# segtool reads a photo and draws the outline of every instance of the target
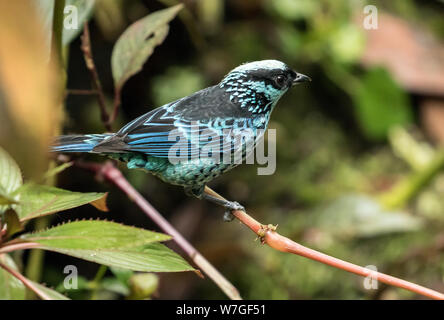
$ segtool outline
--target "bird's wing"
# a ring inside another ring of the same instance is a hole
[[[138,152],[161,158],[189,156],[193,157],[198,156],[204,146],[212,145],[214,150],[219,150],[225,152],[232,151],[237,148],[235,135],[239,135],[243,128],[251,128],[251,119],[237,116],[228,110],[231,106],[224,97],[216,95],[207,89],[192,96],[184,98],[153,110],[132,121],[119,130],[112,138],[96,146],[94,152]]]

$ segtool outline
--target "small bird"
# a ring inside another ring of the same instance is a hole
[[[144,169],[170,184],[183,186],[187,194],[202,199],[208,200],[226,208],[225,220],[232,220],[231,210],[244,210],[240,204],[234,201],[222,200],[204,192],[205,184],[238,165],[233,160],[232,153],[242,149],[242,161],[247,157],[246,144],[252,144],[253,149],[267,128],[271,113],[279,99],[294,85],[306,81],[312,81],[309,77],[293,70],[284,63],[276,60],[264,60],[242,64],[227,74],[219,84],[206,88],[186,97],[157,108],[131,121],[115,133],[76,135],[63,135],[58,137],[51,151],[56,152],[81,152],[98,153],[127,163],[128,169]],[[211,143],[217,148],[205,156],[201,156],[201,151]],[[232,142],[242,136],[241,148]],[[185,156],[177,154],[176,150],[189,152]],[[192,136],[196,135],[200,138],[196,141]],[[220,139],[215,146],[215,138]],[[231,156],[225,158],[227,151]],[[226,159],[232,161],[220,161]]]

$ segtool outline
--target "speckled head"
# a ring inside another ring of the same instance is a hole
[[[310,78],[293,70],[284,63],[277,60],[263,60],[243,64],[232,70],[221,82],[219,86],[231,94],[230,99],[242,107],[246,107],[254,113],[258,113],[269,112],[274,106],[283,94],[292,86],[298,83],[306,81],[310,81]]]

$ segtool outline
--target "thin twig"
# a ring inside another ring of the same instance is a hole
[[[87,21],[84,24],[83,34],[81,38],[81,49],[83,53],[87,69],[89,70],[92,82],[94,89],[97,93],[97,99],[101,114],[101,119],[106,129],[110,132],[112,132],[112,128],[109,119],[109,115],[107,111],[106,105],[105,98],[100,81],[96,67],[94,63],[91,47],[89,30]]]
[[[444,294],[428,288],[382,273],[359,266],[325,254],[301,245],[277,233],[275,227],[271,225],[263,225],[243,211],[237,210],[232,213],[237,219],[249,228],[257,235],[261,238],[262,242],[277,250],[298,255],[365,277],[369,277],[389,285],[405,289],[430,298],[440,300],[444,300]],[[167,233],[173,236],[174,240],[209,277],[231,298],[236,297],[240,298],[237,289],[232,286],[194,247],[157,212],[132,186],[124,177],[120,171],[109,162],[104,165],[96,163],[75,162],[76,166],[89,170],[103,177],[121,189],[131,199],[163,230]],[[224,199],[224,198],[208,187],[206,187],[205,192],[211,195]]]
[[[121,103],[121,88],[122,87],[118,86],[115,88],[114,97],[113,108],[110,118],[109,116],[108,124],[110,125],[114,122],[117,117]]]
[[[242,299],[237,289],[202,255],[171,225],[141,194],[129,183],[119,170],[109,161],[104,165],[96,163],[75,161],[75,165],[91,171],[111,182],[124,192],[127,196],[139,206],[145,214],[151,218],[162,230],[173,237],[173,239],[178,245],[204,273],[232,300],[240,300]]]
[[[15,270],[6,265],[1,262],[0,263],[0,267],[7,271],[8,272],[23,283],[26,287],[38,295],[38,296],[44,300],[53,300],[48,295],[35,286],[35,284],[30,280]]]
[[[370,277],[383,283],[405,289],[427,297],[439,300],[444,300],[444,294],[422,286],[379,272],[374,271],[339,259],[319,252],[301,245],[277,233],[272,225],[264,225],[260,223],[243,211],[242,210],[233,211],[233,215],[240,221],[248,227],[262,239],[262,243],[266,244],[275,249],[284,252],[292,253],[298,255],[350,272],[365,277]],[[221,199],[225,199],[207,186],[205,192]]]

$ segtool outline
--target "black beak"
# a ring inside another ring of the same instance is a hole
[[[311,78],[303,74],[299,73],[296,72],[296,78],[293,80],[292,85],[295,85],[302,82],[312,81]]]

